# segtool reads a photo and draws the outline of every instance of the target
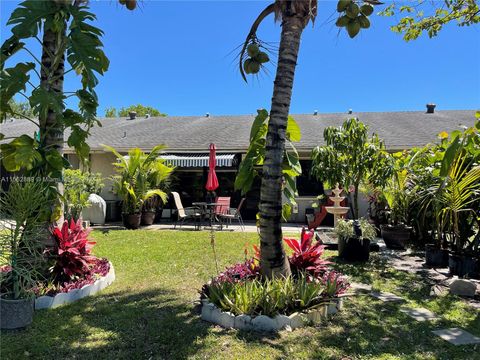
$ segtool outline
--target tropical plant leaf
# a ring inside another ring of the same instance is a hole
[[[299,142],[301,139],[301,132],[300,128],[298,124],[292,116],[288,116],[286,135],[287,139],[291,141],[292,142]]]
[[[255,141],[260,138],[263,138],[266,134],[268,121],[268,115],[269,117],[267,110],[263,109],[259,109],[252,125],[250,133],[250,141],[251,143]]]
[[[5,61],[13,55],[24,47],[25,43],[20,41],[16,36],[12,36],[3,43],[0,50],[0,70],[3,70],[4,68]]]
[[[0,75],[0,122],[6,119],[7,115],[12,113],[12,109],[9,103],[10,101],[18,92],[26,90],[26,85],[30,78],[29,72],[35,68],[35,64],[31,62],[19,63],[13,67],[1,70]]]
[[[6,25],[14,25],[11,30],[16,37],[20,39],[37,36],[41,28],[43,20],[57,11],[58,7],[55,1],[46,1],[28,0],[22,2],[12,13]]]

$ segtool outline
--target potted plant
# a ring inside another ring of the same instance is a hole
[[[380,226],[382,237],[387,247],[393,249],[404,249],[406,244],[410,239],[412,227],[407,225],[409,213],[408,213],[411,200],[411,195],[407,186],[408,176],[408,170],[398,165],[403,155],[402,153],[397,153],[393,155],[397,160],[395,164],[397,168],[392,177],[387,183],[382,192],[385,199],[388,205],[388,209],[387,213],[388,223]]]
[[[29,182],[21,183],[17,182],[11,184],[8,192],[0,192],[0,211],[6,225],[0,232],[0,263],[4,265],[0,269],[0,316],[2,329],[12,329],[23,328],[29,325],[33,319],[35,293],[34,291],[42,277],[45,264],[43,240],[47,237],[45,222],[48,217],[49,203],[46,196],[46,186],[40,183]]]
[[[165,164],[164,159],[158,158],[148,173],[147,181],[150,188],[161,190],[166,194],[169,192],[171,184],[173,171],[174,171],[175,167]],[[142,216],[141,223],[144,225],[151,225],[156,221],[160,219],[163,211],[163,207],[166,202],[165,199],[157,195],[155,195],[145,201],[142,207]]]
[[[460,133],[454,137],[445,152],[440,172],[440,180],[434,199],[439,227],[444,236],[449,237],[452,250],[449,256],[449,267],[451,275],[466,276],[478,276],[479,238],[480,238],[478,226],[480,226],[478,210],[480,206],[480,166],[478,162],[480,158],[480,141],[467,130],[462,138]]]
[[[339,257],[340,257],[348,261],[369,261],[370,243],[376,236],[376,229],[365,219],[355,220],[349,220],[339,219],[337,225],[334,230],[338,239],[338,247]]]
[[[123,156],[111,147],[105,146],[106,149],[111,151],[117,158],[116,166],[117,174],[112,179],[115,193],[121,197],[122,201],[122,218],[124,226],[128,229],[139,229],[141,222],[141,217],[143,205],[147,200],[155,196],[159,196],[164,203],[167,199],[167,194],[163,191],[159,189],[151,188],[152,182],[156,177],[160,177],[157,173],[159,168],[159,164],[163,165],[159,159],[160,153],[165,147],[162,145],[158,145],[147,155],[138,148],[130,149],[127,156]]]
[[[149,198],[143,202],[141,218],[141,224],[146,226],[151,225],[154,223],[158,206],[162,199],[158,196],[156,195]]]

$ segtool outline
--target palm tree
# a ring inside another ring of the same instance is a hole
[[[111,151],[117,158],[117,162],[113,164],[117,169],[117,174],[113,178],[115,192],[123,199],[123,214],[140,214],[143,203],[152,197],[157,196],[161,199],[164,204],[167,200],[167,194],[162,190],[158,188],[168,179],[173,169],[164,164],[163,161],[158,158],[165,146],[161,145],[155,146],[147,156],[144,152],[137,148],[129,150],[127,158],[123,156],[111,147],[104,145],[107,151]]]
[[[288,275],[290,270],[283,246],[281,225],[282,213],[282,165],[285,146],[286,130],[296,67],[302,33],[308,23],[315,20],[317,13],[317,0],[277,0],[262,11],[254,22],[247,37],[240,53],[239,63],[242,76],[246,81],[246,73],[257,73],[265,59],[258,58],[258,63],[251,67],[252,59],[246,59],[247,54],[251,57],[258,50],[250,45],[262,45],[256,34],[258,27],[267,16],[274,14],[276,20],[281,21],[281,34],[268,129],[266,140],[266,151],[263,169],[259,207],[260,215],[260,228],[261,256],[260,263],[262,275],[268,278]],[[352,14],[351,7],[354,11],[354,16],[345,18],[348,24],[337,25],[347,27],[350,37],[356,36],[361,27],[365,28],[368,26],[360,26],[358,18],[363,16],[355,2],[350,0],[339,0],[337,7],[338,13]],[[378,4],[378,0],[363,0],[367,7]]]

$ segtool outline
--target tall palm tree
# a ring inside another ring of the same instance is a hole
[[[317,0],[277,0],[262,11],[254,22],[244,44],[240,54],[240,72],[245,80],[245,73],[258,73],[258,64],[253,67],[243,65],[248,49],[250,53],[249,45],[259,43],[256,33],[261,22],[268,16],[273,14],[276,20],[281,22],[281,34],[268,129],[266,140],[266,153],[263,168],[259,209],[260,213],[261,271],[264,276],[269,278],[288,275],[290,271],[286,255],[283,247],[281,223],[282,215],[282,166],[285,144],[286,130],[296,67],[302,33],[308,23],[315,20],[317,13]],[[339,0],[337,7],[339,13],[346,11],[348,6],[355,8],[355,18],[361,15],[355,1],[349,0]],[[350,37],[354,37],[360,29],[359,20],[345,19],[352,24],[346,26]],[[379,4],[378,0],[362,0],[369,6]]]
[[[276,1],[263,10],[254,23],[251,30],[246,39],[240,58],[240,66],[241,74],[245,77],[242,67],[243,57],[248,44],[256,40],[256,31],[261,22],[270,14],[274,14],[276,19],[280,21],[282,28],[270,115],[266,140],[266,151],[262,177],[259,209],[260,213],[261,270],[263,275],[268,278],[288,275],[290,270],[283,246],[281,225],[282,213],[282,166],[287,124],[296,66],[302,32],[310,20],[314,21],[317,10],[317,0],[300,0],[298,1]]]

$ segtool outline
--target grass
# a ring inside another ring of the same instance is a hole
[[[404,297],[408,305],[428,308],[442,317],[435,323],[420,323],[401,313],[399,304],[385,304],[363,294],[347,300],[345,309],[319,327],[310,327],[277,334],[262,334],[223,329],[202,321],[199,316],[198,289],[216,272],[210,244],[209,233],[182,231],[117,231],[105,233],[94,232],[96,255],[108,257],[114,264],[117,280],[101,293],[57,309],[36,311],[34,324],[22,332],[3,332],[1,336],[1,359],[182,359],[186,358],[205,359],[403,359],[480,359],[480,346],[453,346],[430,333],[433,329],[448,327],[460,327],[480,336],[480,315],[454,296],[429,298],[429,285],[415,275],[388,269],[377,255],[366,265],[337,264],[336,266],[357,281],[371,283],[376,289],[393,292]],[[220,268],[242,259],[245,242],[256,243],[257,235],[250,233],[218,233],[216,245]]]

